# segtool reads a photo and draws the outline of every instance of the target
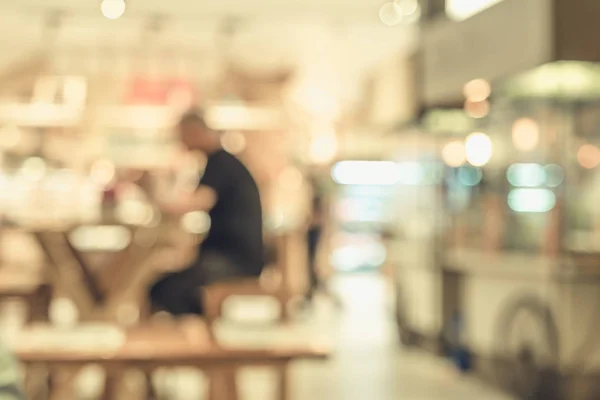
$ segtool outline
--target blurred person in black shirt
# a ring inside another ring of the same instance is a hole
[[[207,156],[207,164],[197,190],[193,195],[162,205],[165,211],[178,215],[200,210],[209,212],[211,223],[208,234],[200,246],[196,260],[188,268],[167,275],[152,286],[150,296],[153,306],[175,315],[203,314],[199,288],[212,283],[247,277],[259,277],[263,268],[263,249],[262,210],[258,187],[249,171],[237,158],[222,149],[219,134],[208,127],[201,113],[192,112],[183,116],[179,124],[179,130],[182,143],[190,150],[204,152]]]

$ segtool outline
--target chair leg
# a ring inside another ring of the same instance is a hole
[[[23,376],[24,376],[23,383],[23,389],[27,399],[32,400],[40,400],[48,397],[48,392],[50,388],[50,379],[47,368],[41,365],[31,364],[24,365]]]
[[[286,363],[276,367],[276,371],[278,376],[278,380],[277,395],[276,400],[288,400],[290,395],[289,369],[289,365]]]
[[[77,368],[77,369],[65,371],[61,370],[50,370],[49,374],[49,389],[48,398],[51,400],[63,400],[75,398],[75,382],[81,369]]]
[[[237,384],[237,369],[233,368],[224,368],[214,369],[207,372],[209,383],[209,394],[208,396],[209,400],[238,400],[239,396]]]
[[[283,295],[284,296],[279,296],[278,298],[280,305],[281,312],[280,316],[282,323],[286,323],[290,321],[290,317],[288,307],[287,296]]]
[[[234,368],[229,368],[224,370],[224,381],[226,386],[227,392],[227,400],[238,400],[237,374],[237,370]]]
[[[30,310],[28,318],[28,322],[47,322],[49,317],[49,308],[52,297],[52,292],[50,287],[44,286],[34,293],[29,299],[29,306]]]
[[[152,372],[143,371],[144,376],[144,380],[146,393],[146,398],[149,400],[158,400],[159,398],[155,388],[153,384],[152,376]]]
[[[117,400],[118,396],[119,389],[121,381],[115,376],[111,374],[107,370],[107,373],[103,392],[100,400]]]

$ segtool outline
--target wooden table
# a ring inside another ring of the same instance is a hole
[[[47,321],[48,317],[48,311],[51,294],[51,286],[49,281],[43,274],[38,272],[31,274],[31,271],[23,271],[6,266],[3,266],[0,270],[0,299],[8,299],[15,298],[23,300],[28,304],[28,322],[38,322]]]
[[[302,359],[325,360],[330,354],[328,346],[306,342],[302,344],[275,344],[261,348],[236,346],[218,346],[204,340],[194,342],[180,330],[167,327],[137,327],[123,332],[123,341],[117,341],[112,345],[95,348],[58,347],[46,344],[36,344],[35,335],[28,336],[27,330],[20,337],[20,341],[12,347],[18,359],[28,367],[42,365],[51,371],[69,369],[74,372],[84,366],[92,364],[99,365],[106,371],[107,377],[103,400],[115,399],[117,392],[115,383],[125,370],[135,369],[147,372],[166,367],[191,367],[200,369],[208,374],[210,381],[210,399],[215,400],[227,400],[237,398],[237,392],[217,385],[216,379],[225,371],[232,371],[240,367],[257,366],[275,367],[280,373],[277,400],[287,400],[289,395],[288,366],[292,361]],[[68,400],[68,385],[62,385],[51,393],[50,399]],[[61,333],[49,327],[47,335]]]
[[[131,292],[143,292],[151,276],[155,276],[159,273],[154,267],[161,264],[184,263],[185,252],[165,242],[162,227],[150,228],[136,226],[116,225],[114,227],[128,230],[131,238],[129,244],[121,250],[111,252],[110,260],[96,271],[92,269],[84,251],[77,250],[68,237],[81,226],[64,227],[60,229],[39,229],[32,232],[46,257],[56,284],[61,286],[67,296],[73,300],[78,309],[80,319],[84,321],[97,320],[115,320],[118,306],[128,297],[137,297],[137,306],[142,308],[141,299]],[[137,240],[139,235],[146,235],[151,239],[145,242]]]

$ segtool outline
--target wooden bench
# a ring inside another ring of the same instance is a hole
[[[247,279],[233,280],[229,282],[223,282],[210,285],[201,289],[201,294],[203,301],[205,314],[204,316],[209,326],[209,331],[212,332],[212,324],[217,320],[222,317],[223,307],[226,300],[233,296],[267,296],[274,297],[280,305],[282,321],[287,322],[289,318],[287,307],[289,299],[289,294],[286,287],[281,283],[281,277],[274,274],[265,274],[259,279],[255,279],[251,278]]]
[[[259,280],[253,278],[234,280],[227,282],[218,283],[202,288],[201,296],[202,296],[205,309],[205,318],[210,328],[214,322],[222,316],[223,306],[225,302],[229,297],[236,296],[265,296],[274,297],[280,305],[281,313],[280,315],[283,322],[289,322],[288,303],[292,296],[289,284],[289,256],[290,249],[289,249],[291,237],[290,232],[281,232],[273,238],[277,256],[274,264],[264,270]],[[212,328],[208,330],[212,333]]]
[[[25,301],[28,307],[28,322],[42,322],[48,320],[49,307],[51,299],[51,286],[49,281],[39,274],[34,274],[16,269],[4,267],[0,271],[0,300],[17,299]]]
[[[317,345],[282,345],[259,349],[254,348],[216,346],[206,341],[193,341],[180,330],[172,327],[139,327],[124,332],[123,340],[112,347],[95,347],[82,345],[79,349],[35,344],[35,338],[29,337],[26,330],[20,337],[22,341],[12,346],[17,357],[26,367],[43,366],[51,373],[68,370],[75,371],[71,375],[71,382],[80,369],[87,365],[99,365],[106,371],[107,377],[103,400],[115,399],[117,395],[115,382],[122,376],[124,371],[133,369],[143,371],[149,375],[158,368],[173,367],[191,367],[203,370],[209,378],[209,399],[214,400],[229,400],[237,398],[237,387],[226,387],[227,379],[219,386],[217,381],[225,375],[241,367],[256,366],[266,366],[275,368],[282,372],[278,379],[277,400],[287,400],[289,395],[288,380],[288,366],[293,360],[307,359],[322,360],[329,356],[328,348]],[[49,399],[70,400],[69,390],[64,384],[53,389]],[[52,328],[48,328],[47,334],[61,334]],[[28,398],[33,399],[31,391]],[[40,338],[40,330],[36,335]]]

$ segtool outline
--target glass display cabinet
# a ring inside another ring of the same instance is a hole
[[[475,117],[465,139],[445,138],[441,153],[447,167],[445,214],[447,221],[442,257],[444,326],[449,326],[457,317],[461,320],[460,342],[476,359],[476,369],[523,398],[596,398],[597,385],[587,382],[587,376],[600,367],[600,356],[588,350],[596,346],[594,335],[600,296],[600,253],[598,247],[597,177],[600,164],[599,136],[600,128],[600,70],[596,64],[558,62],[545,65],[494,84],[485,99],[484,113],[474,115],[467,96],[465,115]],[[573,395],[573,381],[581,383]],[[554,375],[552,386],[545,380]]]

